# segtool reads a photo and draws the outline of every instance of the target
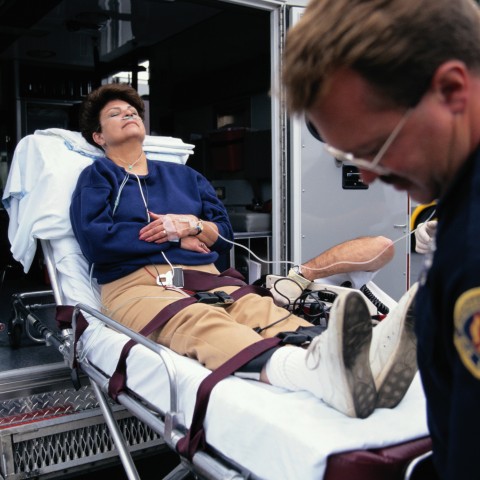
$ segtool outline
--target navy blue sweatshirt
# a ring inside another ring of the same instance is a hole
[[[100,284],[108,283],[124,276],[146,265],[166,263],[162,251],[172,264],[201,265],[213,263],[218,259],[218,254],[231,249],[231,244],[220,238],[210,247],[211,253],[200,253],[181,249],[177,242],[151,243],[139,239],[139,231],[148,223],[147,210],[157,214],[192,214],[205,221],[215,222],[221,235],[229,240],[233,239],[233,231],[225,208],[217,197],[213,188],[206,178],[188,166],[167,162],[147,160],[149,174],[139,177],[140,185],[135,175],[129,174],[106,157],[96,161],[82,172],[72,197],[70,216],[74,233],[87,260],[94,265],[93,275]],[[126,176],[128,178],[123,188],[120,187]],[[143,191],[144,201],[140,189]]]

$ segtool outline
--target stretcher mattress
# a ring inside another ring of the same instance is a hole
[[[404,399],[394,410],[378,409],[365,420],[348,418],[306,392],[290,392],[254,381],[230,377],[219,383],[212,392],[205,422],[207,443],[258,477],[272,480],[311,479],[323,478],[328,457],[336,453],[371,448],[380,448],[428,435],[425,417],[425,402],[420,382],[417,375]],[[169,393],[167,375],[158,356],[141,346],[135,346],[127,361],[127,386],[140,397],[164,411],[169,409]],[[84,334],[80,351],[88,360],[107,374],[113,373],[122,348],[128,338],[93,321]],[[178,378],[179,410],[185,414],[185,425],[190,425],[197,389],[200,383],[210,372],[197,362],[171,352]],[[69,270],[76,257],[68,255],[60,263]],[[77,287],[74,298],[91,297],[92,293],[88,287],[82,296]],[[68,289],[68,282],[63,279],[61,284]]]
[[[386,447],[428,435],[425,414],[425,402],[420,380],[417,375],[405,397],[395,409],[378,409],[367,419],[351,419],[334,410],[307,392],[290,392],[254,381],[230,377],[219,383],[212,392],[205,422],[207,443],[259,478],[275,480],[308,479],[321,479],[324,475],[328,457],[341,452]],[[169,409],[169,392],[168,379],[162,362],[156,354],[141,346],[134,346],[127,360],[127,385],[136,395],[165,412]],[[99,308],[95,288],[89,285],[87,266],[74,240],[69,238],[51,241],[61,284],[67,304],[84,303]],[[79,354],[110,376],[114,371],[123,345],[128,341],[127,337],[104,326],[97,320],[90,320],[90,325],[82,337]],[[196,361],[169,352],[177,372],[178,383],[179,411],[183,412],[186,427],[190,425],[198,386],[210,372]]]
[[[427,436],[424,396],[418,376],[401,403],[393,410],[377,409],[369,418],[361,420],[346,417],[306,392],[290,392],[250,380],[229,377],[218,384],[212,392],[205,423],[207,443],[260,479],[323,479],[328,457],[339,452],[384,447]],[[68,216],[68,204],[59,206],[57,202],[48,202],[50,212],[38,199],[46,195],[61,184],[66,191],[61,192],[67,204],[79,172],[88,162],[77,161],[76,167],[62,170],[48,168],[48,162],[44,162],[41,174],[45,182],[31,182],[17,165],[24,160],[22,152],[34,157],[31,162],[40,161],[47,149],[40,149],[38,138],[27,138],[14,159],[13,171],[3,197],[14,227],[9,232],[11,242],[17,246],[17,259],[27,265],[31,257],[31,244],[37,238],[48,239],[51,244],[64,304],[84,303],[99,310],[98,287],[89,277],[88,266],[72,234]],[[141,398],[165,412],[169,409],[169,396],[168,379],[161,361],[157,355],[142,346],[134,346],[127,361],[127,386]],[[106,327],[97,320],[88,318],[90,325],[82,337],[79,354],[108,375],[113,372],[127,337]],[[197,362],[170,352],[177,371],[179,407],[188,428],[191,421],[198,385],[210,372]],[[59,147],[56,156],[65,154],[64,140]],[[57,174],[56,187],[50,183]],[[66,180],[70,176],[71,186]]]
[[[229,377],[218,384],[212,392],[205,423],[207,443],[258,477],[272,480],[311,479],[323,478],[328,456],[340,452],[385,447],[427,435],[424,413],[425,409],[423,394],[418,377],[414,380],[406,396],[394,410],[378,409],[371,416],[364,420],[348,418],[327,406],[307,392],[289,392],[253,381]],[[150,403],[168,410],[168,384],[162,366],[154,354],[137,345],[132,351],[127,363],[128,373],[127,387]],[[210,372],[193,360],[172,354],[178,376],[179,409],[185,414],[186,426],[190,424],[197,389],[201,381]],[[96,337],[86,357],[109,374],[114,371],[117,357],[126,339],[104,327],[101,332],[89,332]]]

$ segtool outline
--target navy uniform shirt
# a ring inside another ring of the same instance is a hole
[[[434,448],[434,461],[441,478],[450,480],[467,479],[480,479],[480,151],[477,151],[466,163],[438,205],[437,212],[438,220],[436,248],[431,266],[418,293],[416,305],[417,309],[418,363],[427,398],[428,422]]]

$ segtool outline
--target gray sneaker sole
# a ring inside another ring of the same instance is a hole
[[[372,329],[370,313],[361,295],[356,292],[351,292],[345,300],[344,311],[343,336],[343,358],[347,380],[352,397],[357,418],[366,418],[372,413],[376,406],[377,400],[377,394],[373,377],[370,367],[369,356],[370,347],[372,336]]]
[[[378,393],[377,408],[394,408],[401,401],[408,389],[417,371],[417,344],[414,329],[415,320],[414,315],[414,307],[413,300],[407,310],[399,343],[390,361],[386,367],[389,369],[382,384],[379,386]]]

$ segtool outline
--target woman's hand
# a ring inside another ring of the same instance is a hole
[[[140,230],[140,239],[148,242],[163,243],[169,241],[176,241],[187,237],[195,233],[199,219],[193,215],[182,215],[174,214],[162,215],[149,212],[152,221]]]
[[[205,243],[201,242],[201,240],[194,236],[189,236],[181,239],[180,245],[182,249],[193,251],[201,253],[208,253],[211,251]]]

